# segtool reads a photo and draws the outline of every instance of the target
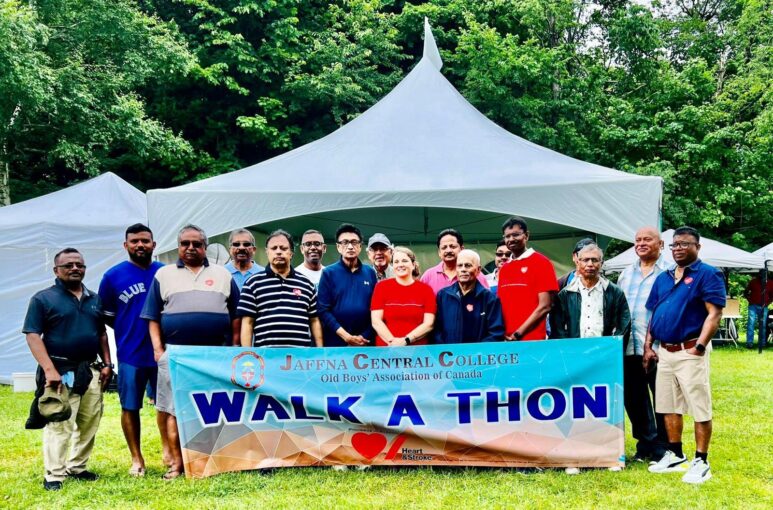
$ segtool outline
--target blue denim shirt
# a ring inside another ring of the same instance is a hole
[[[674,284],[675,267],[658,275],[646,304],[647,309],[651,311],[650,331],[653,339],[668,343],[681,343],[699,336],[708,312],[705,306],[707,302],[723,308],[726,304],[726,291],[722,273],[714,267],[704,263],[699,259],[684,269],[683,277],[678,283]]]

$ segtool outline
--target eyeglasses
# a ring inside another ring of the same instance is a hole
[[[355,248],[359,247],[361,245],[361,241],[359,240],[341,240],[337,242],[338,245],[342,247],[347,247],[345,246],[350,245]]]
[[[198,248],[202,248],[205,244],[201,241],[195,241],[183,240],[179,242],[179,243],[181,247],[187,247],[191,246],[198,249]]]
[[[243,247],[247,248],[252,247],[255,245],[251,242],[233,242],[232,241],[231,246],[236,248],[239,247]]]
[[[588,257],[586,258],[582,258],[578,259],[579,261],[580,262],[584,264],[589,263],[594,264],[598,264],[602,261],[601,260],[600,258],[592,257]]]
[[[696,245],[699,243],[695,242],[679,242],[675,243],[669,244],[669,249],[674,250],[678,248],[682,249],[686,249],[690,247],[692,245]]]
[[[308,241],[302,243],[302,246],[308,248],[319,248],[323,246],[324,244],[323,242],[315,241]]]
[[[503,238],[504,240],[517,239],[522,237],[526,235],[526,233],[524,232],[520,232],[516,233],[512,233],[504,235]]]
[[[510,252],[497,252],[494,254],[498,257],[508,257],[511,255]]]
[[[73,263],[61,264],[55,266],[56,268],[65,269],[73,268],[82,270],[86,268],[86,265],[81,263],[75,262],[71,262]]]

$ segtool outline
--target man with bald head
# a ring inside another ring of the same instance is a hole
[[[624,393],[625,407],[632,425],[632,435],[637,441],[636,453],[634,457],[635,461],[659,460],[665,452],[668,440],[663,415],[654,413],[656,364],[646,373],[641,363],[649,320],[651,315],[645,306],[655,280],[659,274],[667,270],[668,266],[662,255],[663,243],[658,230],[650,226],[637,230],[633,245],[638,259],[623,271],[618,280],[618,284],[626,296],[631,316],[631,334],[625,350],[624,367],[625,389]]]
[[[504,326],[501,307],[498,297],[478,281],[481,270],[480,257],[474,250],[464,249],[458,253],[456,263],[457,281],[450,286],[440,290],[437,295],[437,312],[435,320],[435,344],[488,342],[504,340]]]

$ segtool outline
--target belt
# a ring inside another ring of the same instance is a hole
[[[661,347],[665,349],[670,352],[677,352],[688,349],[693,348],[697,343],[699,339],[695,338],[694,339],[688,340],[681,343],[661,343]]]

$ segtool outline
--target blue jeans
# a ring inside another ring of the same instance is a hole
[[[759,342],[764,348],[766,341],[767,332],[766,325],[768,312],[767,308],[760,305],[756,305],[748,304],[748,311],[747,332],[746,343],[747,346],[752,346],[754,342],[755,328],[759,320],[760,324],[759,329]]]

